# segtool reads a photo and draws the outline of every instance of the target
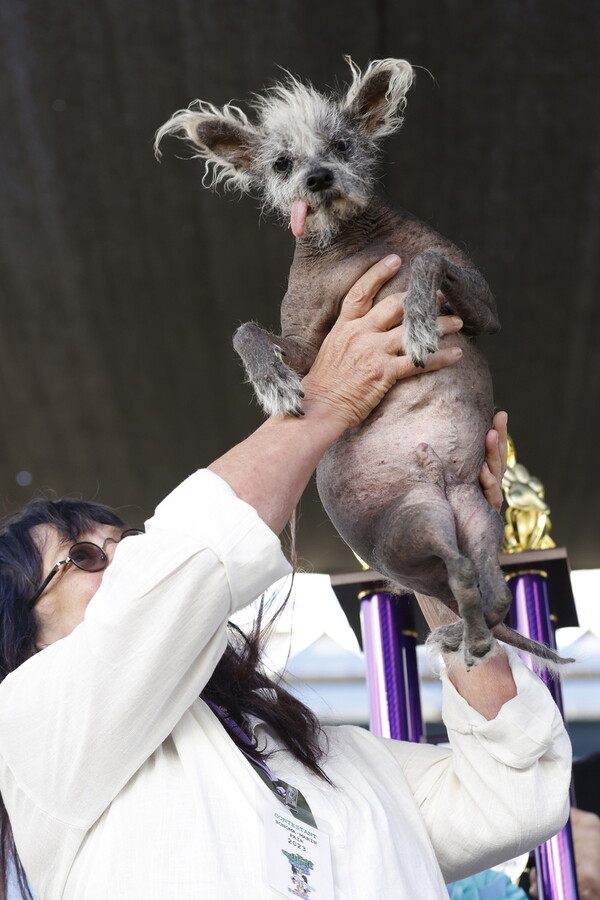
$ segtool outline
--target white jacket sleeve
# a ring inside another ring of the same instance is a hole
[[[416,747],[403,762],[404,772],[410,781],[446,881],[454,881],[533,849],[559,831],[568,818],[571,769],[571,746],[559,711],[545,685],[521,661],[514,650],[507,648],[518,695],[505,703],[495,718],[488,721],[466,703],[444,673],[443,719],[447,727],[452,750]]]
[[[231,613],[250,602],[290,569],[278,541],[253,508],[239,499],[225,482],[207,470],[192,475],[159,505],[145,535],[123,541],[86,611],[85,621],[68,637],[41,651],[4,680],[0,688],[0,789],[10,812],[11,796],[23,791],[42,811],[69,824],[86,828],[97,818],[145,760],[159,746],[205,686],[226,646],[226,622]]]

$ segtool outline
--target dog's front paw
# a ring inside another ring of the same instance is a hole
[[[410,357],[414,365],[421,368],[425,367],[425,361],[428,354],[434,352],[438,349],[440,335],[436,319],[420,316],[411,316],[409,319],[405,318],[404,325],[405,336],[404,341],[404,353]]]
[[[299,376],[282,361],[280,348],[274,347],[275,360],[261,366],[260,370],[248,373],[258,400],[267,415],[281,417],[290,414],[297,416],[305,415],[300,402],[304,395],[302,390]]]
[[[298,416],[304,415],[300,402],[303,395],[300,383],[300,376],[284,362],[285,352],[274,340],[274,336],[267,333],[254,323],[250,322],[239,327],[234,336],[233,343],[244,364],[248,381],[253,385],[258,400],[266,414],[280,417],[290,414]]]

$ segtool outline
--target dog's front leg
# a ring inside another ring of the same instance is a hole
[[[248,381],[252,384],[259,402],[267,415],[283,416],[288,414],[303,415],[301,404],[302,393],[300,379],[307,372],[313,360],[298,340],[270,334],[255,323],[250,322],[238,327],[233,339],[234,348],[241,358],[245,368]]]
[[[463,319],[465,329],[469,334],[492,333],[498,331],[500,327],[493,296],[483,276],[475,270],[457,265],[435,250],[427,250],[418,254],[412,261],[409,290],[405,299],[405,351],[416,366],[424,367],[426,355],[438,349],[439,335],[437,320],[439,313],[438,291],[442,292],[456,313]]]

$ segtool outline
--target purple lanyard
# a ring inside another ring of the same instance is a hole
[[[271,771],[264,761],[258,758],[251,752],[240,747],[241,752],[256,769],[257,773],[269,788],[294,817],[301,820],[305,824],[316,829],[317,825],[313,814],[305,797],[298,789],[276,777]],[[220,719],[228,725],[232,732],[236,734],[243,743],[252,745],[252,741],[235,720],[221,707],[209,700],[205,701]]]
[[[286,789],[272,772],[264,761],[256,757],[250,752],[241,747],[241,751],[251,763],[261,769],[272,784],[275,791],[283,798],[286,796]],[[230,717],[224,709],[211,701],[207,699],[207,703],[220,719],[227,723],[232,732],[236,734],[245,744],[252,744],[252,740],[248,736],[234,719]]]

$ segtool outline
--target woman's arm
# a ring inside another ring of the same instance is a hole
[[[446,881],[455,881],[533,849],[560,829],[568,817],[571,768],[571,748],[561,715],[545,685],[527,668],[510,647],[508,655],[518,695],[503,705],[494,719],[488,720],[471,706],[449,685],[445,685],[442,713],[452,749],[387,741],[393,754],[400,762],[422,814]]]
[[[390,265],[381,262],[364,275],[344,302],[341,315],[304,382],[306,415],[302,418],[272,419],[206,470],[190,477],[159,505],[145,535],[121,543],[86,611],[85,621],[68,636],[45,649],[8,676],[0,687],[0,786],[9,810],[31,803],[64,822],[82,828],[89,827],[153,751],[162,743],[205,686],[226,646],[226,623],[232,612],[251,601],[290,569],[274,533],[283,527],[322,453],[341,432],[361,421],[397,379],[417,372],[402,356],[402,297],[393,294],[371,310],[374,293],[399,268],[399,259]],[[458,358],[447,349],[431,356],[429,369],[449,364]],[[445,319],[446,332],[461,326]]]

